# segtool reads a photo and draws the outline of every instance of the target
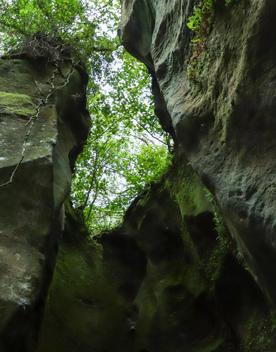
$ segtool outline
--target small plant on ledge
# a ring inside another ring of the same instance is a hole
[[[215,14],[215,6],[218,1],[223,1],[224,6],[228,7],[233,4],[235,0],[200,0],[194,8],[193,13],[188,19],[186,24],[188,28],[192,31],[194,35],[191,41],[192,48],[191,49],[191,54],[189,59],[187,71],[188,71],[188,77],[191,81],[196,83],[200,83],[199,77],[204,67],[204,63],[206,58],[206,42],[209,35],[211,31],[214,20]]]

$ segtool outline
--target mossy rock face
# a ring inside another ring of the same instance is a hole
[[[119,263],[110,258],[115,266],[106,264],[102,246],[94,241],[81,236],[87,234],[85,228],[83,231],[82,225],[71,218],[69,227],[67,222],[63,243],[60,250],[53,280],[50,290],[37,352],[52,352],[73,351],[92,352],[112,351],[121,352],[124,348],[127,352],[132,350],[132,337],[128,319],[131,306],[119,292],[121,276],[127,268],[120,270]],[[113,275],[117,268],[117,278]]]
[[[275,231],[276,193],[275,99],[276,89],[275,43],[273,39],[273,30],[276,13],[275,3],[270,0],[208,1],[191,0],[187,1],[156,1],[122,0],[122,40],[126,49],[147,65],[159,90],[159,96],[155,99],[156,110],[162,123],[165,110],[159,109],[161,102],[166,102],[165,106],[176,136],[177,145],[199,177],[216,198],[223,217],[245,260],[247,266],[252,273],[269,300],[275,305],[276,301],[276,270]],[[178,199],[188,200],[187,194],[179,193]],[[197,190],[189,194],[197,196]]]
[[[156,111],[163,127],[175,137],[179,154],[183,155],[161,182],[152,186],[145,196],[130,207],[120,228],[103,235],[92,247],[88,240],[78,240],[78,228],[70,232],[76,240],[68,243],[68,237],[64,242],[51,289],[40,339],[39,352],[57,351],[138,352],[276,352],[275,325],[268,302],[276,302],[275,212],[276,208],[275,109],[276,78],[274,27],[276,15],[276,3],[270,0],[240,1],[216,1],[212,23],[201,46],[202,55],[193,55],[193,35],[187,27],[187,21],[200,1],[164,0],[123,0],[122,40],[125,46],[130,52],[145,63],[153,76]],[[189,72],[189,68],[198,72],[197,77]]]
[[[35,116],[36,112],[36,108],[31,97],[25,94],[17,93],[12,93],[8,92],[0,91],[0,114],[15,115],[19,116],[26,119],[30,119]]]
[[[224,233],[218,233],[215,218],[218,214],[218,210],[196,175],[187,164],[183,171],[184,161],[175,164],[159,184],[152,185],[151,189],[128,210],[124,223],[121,227],[92,240],[83,238],[87,232],[76,218],[72,221],[72,213],[67,216],[66,230],[48,300],[37,352],[93,351],[98,352],[139,352],[143,351],[160,352],[235,352],[242,346],[241,351],[247,352],[248,342],[251,338],[253,316],[269,319],[269,315],[263,312],[266,308],[266,304],[261,293],[250,275],[238,262],[235,257],[235,251],[226,228]],[[179,195],[183,191],[190,202],[188,206]],[[229,243],[223,248],[222,244],[227,238]],[[182,172],[176,172],[180,164]],[[191,196],[196,192],[197,197]],[[191,183],[197,187],[190,187]]]
[[[62,228],[62,205],[70,190],[71,170],[74,160],[69,160],[72,151],[80,150],[89,128],[81,128],[82,122],[88,118],[83,114],[85,106],[81,107],[71,98],[71,93],[83,94],[85,90],[85,83],[77,71],[78,82],[68,82],[71,92],[53,92],[51,97],[46,102],[45,98],[49,93],[50,86],[48,81],[55,69],[44,61],[44,66],[37,61],[32,62],[22,59],[0,59],[0,142],[1,146],[0,165],[0,304],[0,352],[30,352],[34,350],[45,301],[53,269]],[[55,76],[54,86],[59,85],[64,78]],[[75,132],[72,127],[72,119],[76,119]],[[37,103],[44,102],[38,111]],[[67,100],[61,98],[62,93]]]

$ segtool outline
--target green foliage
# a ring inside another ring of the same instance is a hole
[[[190,57],[187,71],[189,80],[196,84],[197,88],[201,89],[201,76],[207,61],[208,61],[208,54],[206,51],[206,42],[209,34],[211,30],[215,15],[215,6],[218,1],[222,1],[224,6],[228,7],[233,4],[235,0],[200,0],[198,4],[194,7],[193,14],[188,18],[187,22],[187,26],[194,34],[193,38],[191,42],[191,55]]]
[[[188,19],[187,23],[187,27],[195,34],[191,42],[192,43],[191,54],[187,71],[188,77],[191,82],[198,84],[200,89],[200,79],[201,73],[204,69],[205,57],[205,42],[210,32],[212,25],[214,17],[214,8],[215,0],[201,0],[197,6],[195,6],[193,13]]]
[[[13,49],[13,50],[20,49],[23,43],[29,40],[34,34],[41,33],[50,38],[59,38],[67,45],[74,46],[78,42],[77,49],[87,47],[82,44],[82,36],[93,36],[95,26],[85,18],[85,14],[83,4],[77,0],[56,0],[52,1],[42,0],[15,0],[11,2],[2,1],[0,8],[1,15],[0,26],[4,39],[4,50]]]
[[[2,52],[19,51],[27,46],[34,50],[34,39],[38,34],[55,43],[61,43],[63,49],[69,48],[76,62],[80,61],[85,64],[90,80],[87,91],[88,105],[92,120],[92,129],[84,150],[77,163],[72,192],[74,206],[83,210],[83,217],[93,234],[116,225],[121,221],[124,211],[134,197],[149,183],[161,176],[169,163],[168,148],[166,144],[170,144],[170,138],[162,130],[154,114],[153,104],[150,92],[150,80],[144,66],[138,63],[119,46],[116,31],[119,25],[120,0],[2,0],[0,7],[0,35],[2,42],[0,48]]]
[[[194,8],[193,14],[188,18],[187,23],[188,28],[195,33],[195,36],[192,42],[196,43],[204,41],[206,37],[209,34],[214,17],[214,14],[216,1],[222,1],[220,0],[200,0],[199,4],[197,4]],[[236,0],[223,0],[226,7],[230,6]]]
[[[195,43],[203,41],[206,36],[209,33],[214,13],[214,0],[202,0],[194,9],[193,15],[189,17],[187,23],[187,27],[195,33],[195,37],[193,40],[194,44]]]
[[[160,177],[166,169],[169,162],[168,149],[164,142],[164,134],[153,114],[153,104],[148,86],[150,82],[143,66],[126,53],[122,51],[122,56],[118,58],[114,65],[105,76],[106,82],[102,80],[104,89],[100,89],[94,94],[89,95],[89,107],[92,117],[92,129],[85,149],[77,164],[77,170],[73,184],[73,193],[75,206],[84,208],[84,217],[92,233],[96,234],[102,230],[110,228],[116,225],[122,220],[123,214],[132,199],[149,183]],[[122,69],[117,71],[118,66]]]

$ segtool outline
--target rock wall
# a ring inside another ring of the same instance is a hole
[[[223,223],[218,209],[210,193],[202,183],[184,158],[180,157],[165,176],[136,199],[127,212],[122,226],[91,240],[77,215],[68,208],[64,237],[48,299],[37,352],[79,352],[169,352],[233,352],[240,351],[247,352],[274,351],[276,347],[274,320],[262,291],[256,284]]]
[[[193,7],[203,2],[188,0],[157,1],[153,0],[131,0],[122,2],[122,40],[128,50],[147,65],[159,87],[160,94],[164,100],[176,137],[178,148],[184,152],[192,167],[215,197],[232,236],[237,244],[255,280],[265,293],[268,299],[274,304],[276,300],[276,285],[274,281],[276,256],[275,247],[275,174],[276,170],[275,157],[275,94],[276,90],[275,69],[276,48],[274,44],[274,21],[276,13],[276,2],[269,0],[214,1],[212,9],[203,14],[198,30],[201,37],[196,43],[192,41],[195,34],[187,28],[187,22],[193,14]]]
[[[0,165],[0,318],[0,352],[19,352],[32,351],[36,340],[49,284],[51,278],[63,226],[64,210],[63,203],[70,190],[71,174],[76,155],[80,151],[89,129],[89,120],[85,105],[85,92],[87,79],[84,73],[73,66],[71,59],[53,64],[47,57],[27,58],[23,54],[0,59],[0,142],[1,146]]]
[[[276,12],[276,3],[271,0],[251,0],[213,1],[213,7],[203,14],[196,34],[187,28],[187,23],[193,14],[194,7],[203,2],[192,0],[123,0],[122,5],[122,40],[128,51],[146,64],[152,76],[157,115],[164,129],[172,134],[176,145],[176,157],[170,170],[158,183],[154,184],[133,202],[126,214],[124,222],[120,227],[91,240],[77,215],[67,206],[64,237],[47,301],[37,352],[184,352],[272,352],[276,350],[274,305],[276,299],[275,270],[275,164],[274,155],[275,55],[273,24]],[[73,155],[86,134],[81,117],[85,109],[75,98],[80,85],[73,83],[55,94],[40,114],[34,125],[34,133],[23,163],[19,167],[11,184],[0,190],[1,204],[0,212],[6,235],[1,237],[4,255],[1,259],[0,295],[3,320],[0,326],[2,351],[29,351],[36,332],[52,269],[61,226],[58,219],[70,177],[68,154]],[[48,84],[52,71],[37,69],[24,60],[2,62],[0,66],[10,64],[13,69],[4,68],[2,87],[6,87],[0,99],[4,123],[10,123],[11,129],[4,128],[6,153],[0,163],[9,161],[0,171],[2,182],[6,181],[20,158],[20,150],[15,160],[10,152],[13,143],[23,144],[26,132],[22,132],[27,116],[33,116],[33,103]],[[78,131],[85,131],[80,135],[74,135]],[[192,40],[201,33],[199,40]]]

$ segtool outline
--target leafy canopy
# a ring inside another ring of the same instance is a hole
[[[88,105],[92,121],[92,129],[82,154],[77,162],[72,191],[74,206],[82,209],[84,219],[93,234],[116,225],[122,220],[123,213],[131,201],[146,185],[159,178],[167,167],[170,159],[167,146],[171,140],[162,130],[154,114],[153,104],[150,92],[150,79],[143,65],[136,61],[120,47],[116,33],[118,27],[120,8],[118,0],[3,0],[0,6],[0,30],[2,41],[1,52],[7,52],[12,49],[19,49],[35,35],[40,32],[48,38],[59,39],[66,46],[74,49],[75,59],[83,62],[90,77],[87,91]]]

